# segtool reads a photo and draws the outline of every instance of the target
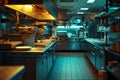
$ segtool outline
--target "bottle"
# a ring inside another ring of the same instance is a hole
[[[104,67],[101,67],[101,68],[98,73],[98,80],[107,80],[107,72]]]

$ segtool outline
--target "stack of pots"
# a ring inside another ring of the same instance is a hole
[[[117,42],[111,45],[110,50],[115,51],[119,53],[120,53],[120,41]]]

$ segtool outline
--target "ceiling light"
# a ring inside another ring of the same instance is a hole
[[[94,3],[96,1],[94,0],[88,0],[87,3]]]
[[[90,8],[80,8],[80,10],[88,10]]]
[[[109,9],[119,9],[119,7],[112,7]]]
[[[31,6],[33,5],[23,5],[23,11],[28,12],[32,12],[33,7]]]
[[[77,12],[77,14],[84,14],[84,12]]]

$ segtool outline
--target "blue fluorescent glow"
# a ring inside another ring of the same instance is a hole
[[[63,26],[57,26],[57,28],[66,28]]]
[[[84,12],[77,12],[77,14],[84,14]]]
[[[83,26],[77,26],[74,24],[70,25],[72,26],[66,27],[69,28],[77,28],[80,29],[78,28],[83,28]],[[57,26],[57,29],[64,28],[66,28],[65,26]]]
[[[90,8],[80,8],[80,10],[88,10]]]
[[[88,0],[87,3],[94,3],[96,1],[94,0]]]
[[[2,19],[6,19],[8,17],[3,14],[1,15]]]
[[[119,7],[112,7],[109,9],[119,9]]]

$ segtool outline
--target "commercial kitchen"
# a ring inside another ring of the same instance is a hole
[[[0,80],[120,80],[120,0],[0,0]]]

